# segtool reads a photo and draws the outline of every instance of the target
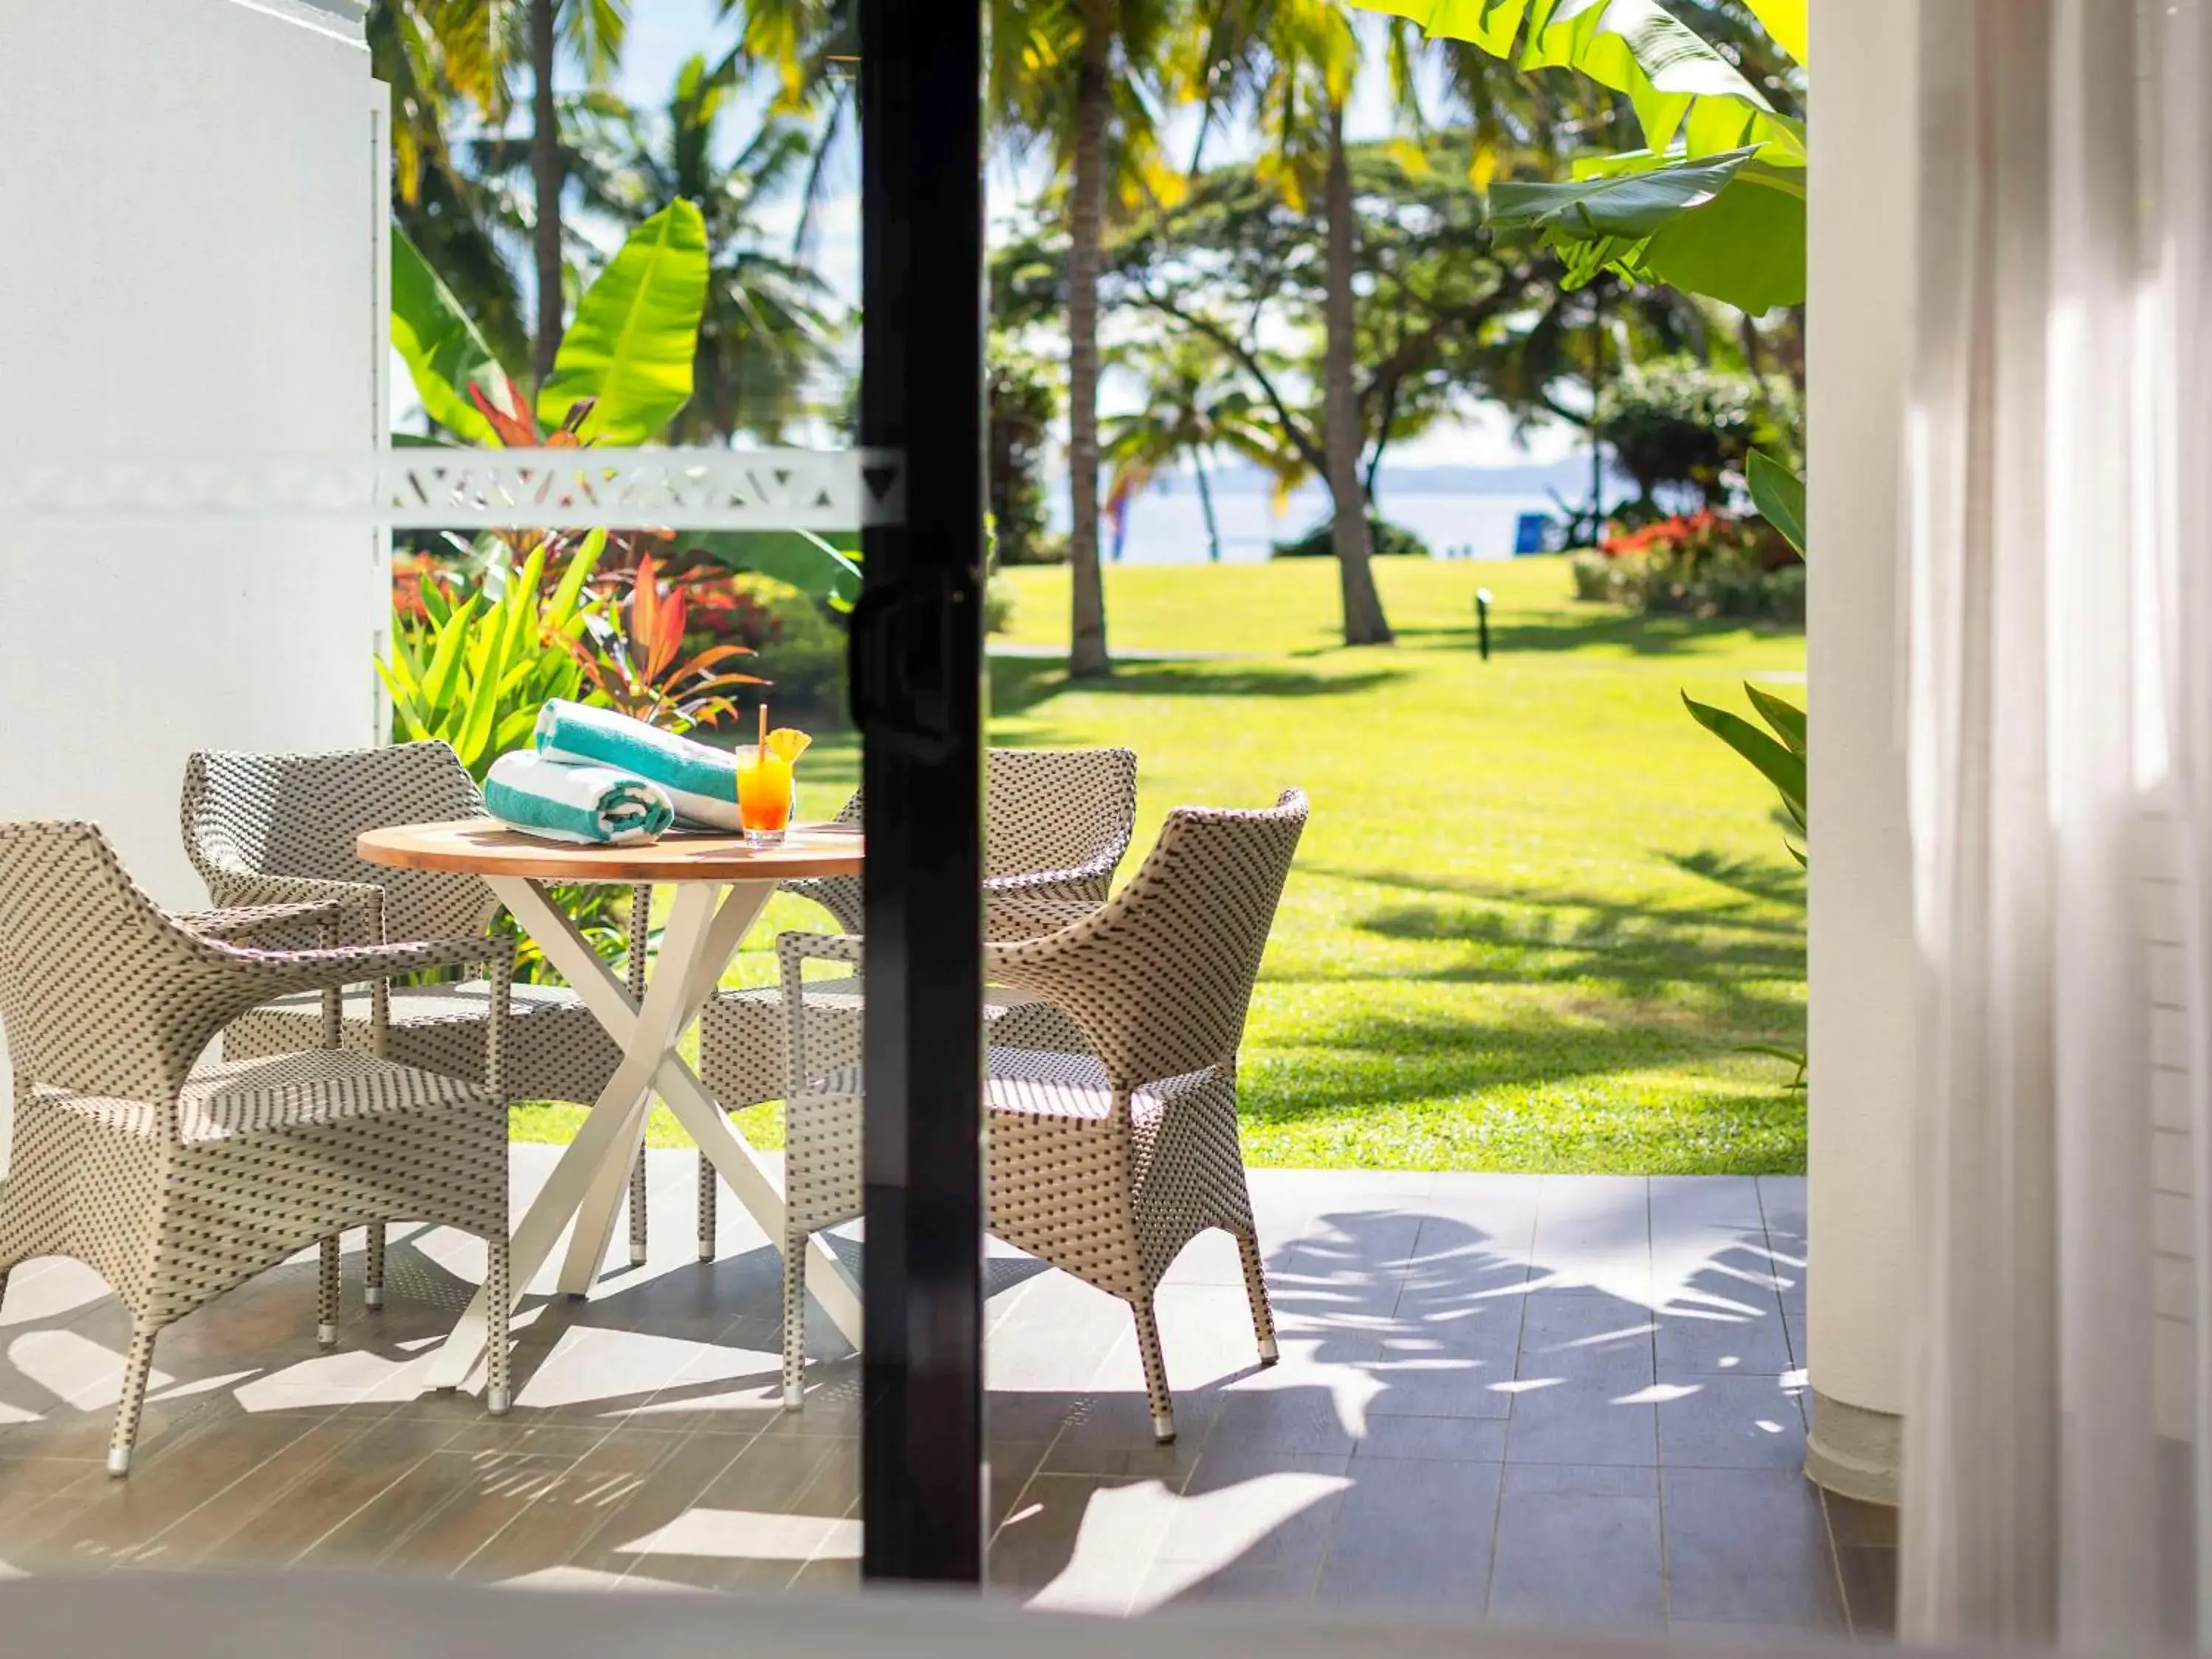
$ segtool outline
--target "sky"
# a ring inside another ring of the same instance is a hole
[[[717,56],[736,39],[737,20],[720,15],[719,0],[635,0],[617,90],[632,104],[663,104],[684,61],[695,52]],[[1422,436],[1395,444],[1389,453],[1392,470],[1435,466],[1503,466],[1554,461],[1576,452],[1581,441],[1576,429],[1557,426],[1534,433],[1525,447],[1516,441],[1505,420],[1485,412],[1468,422],[1440,422]],[[817,270],[848,306],[857,305],[859,280],[857,181],[848,162],[846,176],[836,181],[817,212],[814,258]],[[1388,98],[1370,77],[1356,95],[1347,127],[1355,140],[1389,135],[1393,125]],[[989,178],[994,216],[1018,205],[1035,187],[1036,180],[1002,160],[994,161]],[[1253,146],[1250,132],[1231,128],[1209,143],[1209,153],[1224,161]],[[765,227],[773,234],[796,226],[796,207],[786,206],[769,215]],[[1109,383],[1101,406],[1110,415],[1131,401],[1130,389]],[[411,424],[404,370],[394,365],[401,424]],[[726,118],[733,133],[749,119],[753,105]]]

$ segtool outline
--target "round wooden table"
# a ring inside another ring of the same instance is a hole
[[[488,818],[375,830],[359,836],[356,850],[365,861],[395,867],[481,876],[622,1048],[623,1059],[514,1233],[511,1281],[518,1297],[544,1263],[572,1217],[575,1224],[558,1284],[563,1292],[584,1294],[602,1261],[656,1091],[773,1242],[783,1238],[783,1197],[776,1180],[676,1050],[778,883],[793,878],[857,875],[864,861],[860,835],[834,825],[794,826],[781,848],[753,848],[736,836],[675,833],[650,846],[613,848],[561,844],[524,836]],[[672,884],[676,896],[644,998],[635,999],[548,893],[554,884]],[[838,1259],[817,1240],[808,1281],[834,1322],[855,1343],[860,1335],[858,1290]],[[479,1291],[431,1370],[434,1387],[459,1387],[485,1345],[484,1293]]]

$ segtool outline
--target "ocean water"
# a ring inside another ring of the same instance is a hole
[[[1382,516],[1419,534],[1437,556],[1505,557],[1514,553],[1516,524],[1523,513],[1559,517],[1558,505],[1542,488],[1497,489],[1390,488],[1387,474],[1377,499]],[[1124,563],[1203,563],[1208,556],[1204,514],[1195,486],[1187,477],[1163,478],[1129,503],[1121,556]],[[1291,495],[1279,514],[1266,489],[1231,485],[1213,491],[1224,562],[1245,562],[1267,560],[1273,543],[1294,540],[1325,519],[1329,507],[1326,489],[1310,483]],[[1066,526],[1064,489],[1053,492],[1055,529]],[[1102,554],[1110,560],[1115,555],[1110,525],[1102,529]]]

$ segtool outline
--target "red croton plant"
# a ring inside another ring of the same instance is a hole
[[[587,638],[573,645],[587,684],[615,708],[667,729],[684,730],[738,713],[733,693],[740,687],[768,684],[761,677],[730,670],[725,665],[755,654],[741,644],[717,643],[685,654],[694,596],[707,574],[696,572],[664,583],[649,552],[626,577],[629,590],[627,600],[606,606],[586,619]]]

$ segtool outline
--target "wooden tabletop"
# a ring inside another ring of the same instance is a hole
[[[522,835],[489,817],[365,831],[357,838],[357,852],[368,862],[403,868],[456,872],[561,883],[750,882],[856,874],[863,866],[862,842],[859,834],[821,825],[796,825],[778,848],[752,848],[738,836],[672,832],[654,844],[617,848],[560,843]]]

